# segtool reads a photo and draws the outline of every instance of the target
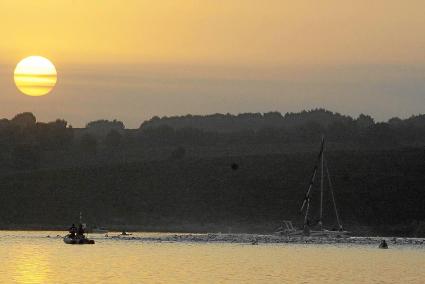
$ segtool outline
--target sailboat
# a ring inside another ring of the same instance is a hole
[[[301,206],[300,212],[304,214],[304,218],[303,229],[301,230],[294,228],[291,221],[284,220],[282,224],[275,233],[288,236],[293,235],[315,236],[328,237],[346,236],[349,232],[344,230],[337,207],[332,183],[325,157],[325,138],[322,136],[321,146],[305,196]],[[324,189],[325,175],[327,181],[333,205],[335,215],[338,226],[338,229],[327,230],[323,225],[323,207]],[[320,171],[320,200],[319,217],[316,224],[312,224],[311,217],[311,198],[314,185],[319,171]]]

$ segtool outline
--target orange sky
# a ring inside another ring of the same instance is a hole
[[[303,108],[319,106],[353,114],[368,111],[383,119],[395,115],[403,116],[424,111],[418,104],[425,105],[422,67],[425,63],[425,2],[416,0],[402,1],[387,0],[365,1],[325,0],[321,1],[247,0],[171,0],[167,1],[101,0],[1,0],[0,8],[0,104],[9,106],[0,110],[0,117],[8,117],[19,111],[32,110],[42,119],[63,117],[80,126],[89,119],[102,118],[121,118],[130,126],[136,126],[144,119],[156,114],[165,115],[192,113],[260,111],[274,110],[285,111],[297,111]],[[27,98],[18,93],[11,79],[11,71],[19,60],[30,55],[42,55],[53,61],[58,69],[58,84],[54,91],[44,98]],[[95,102],[103,102],[101,110],[93,111]],[[101,84],[107,79],[115,84],[107,88]]]

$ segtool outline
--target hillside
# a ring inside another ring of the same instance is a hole
[[[76,219],[80,210],[84,212],[88,222],[106,225],[137,225],[141,228],[162,230],[184,228],[195,230],[209,229],[226,230],[233,228],[244,231],[271,231],[283,219],[291,219],[300,223],[302,218],[298,213],[306,188],[316,153],[250,156],[204,159],[184,159],[176,161],[162,161],[57,170],[41,170],[12,174],[1,177],[0,223],[4,226],[15,224],[68,224]],[[329,165],[336,190],[336,196],[343,220],[347,228],[356,230],[362,226],[367,226],[377,232],[416,235],[425,233],[419,225],[425,218],[423,183],[425,183],[423,149],[406,149],[404,150],[363,153],[355,152],[334,152],[328,154]],[[325,223],[334,227],[335,222],[328,192],[325,192]],[[238,170],[231,169],[232,163],[238,163]],[[312,212],[318,212],[318,201],[315,205]]]

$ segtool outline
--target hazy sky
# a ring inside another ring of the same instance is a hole
[[[305,1],[263,0],[171,0],[167,1],[121,0],[0,0],[0,117],[10,117],[18,112],[33,111],[40,120],[52,120],[59,117],[69,121],[75,126],[81,126],[94,118],[122,119],[128,127],[137,127],[141,121],[154,115],[199,114],[226,112],[298,111],[305,108],[322,107],[348,114],[370,113],[378,119],[387,119],[393,116],[405,117],[425,111],[425,1],[363,0],[352,1],[338,0]],[[30,55],[41,55],[51,59],[58,71],[58,83],[53,92],[45,97],[27,97],[18,92],[13,81],[13,69],[19,60]]]

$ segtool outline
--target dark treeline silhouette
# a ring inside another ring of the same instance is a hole
[[[22,169],[52,166],[50,158],[62,158],[62,163],[54,162],[55,167],[73,165],[77,162],[101,163],[127,160],[132,161],[160,159],[187,156],[207,157],[227,155],[260,155],[278,153],[313,151],[323,133],[331,145],[330,150],[374,150],[404,147],[421,147],[425,142],[425,115],[413,116],[407,119],[392,118],[387,122],[376,123],[372,117],[362,114],[357,119],[320,109],[296,113],[289,113],[282,115],[276,112],[261,114],[215,115],[154,118],[143,123],[139,129],[126,129],[121,121],[99,120],[87,123],[86,128],[74,129],[66,121],[61,119],[46,123],[38,122],[32,113],[17,114],[13,119],[0,119],[0,156],[4,162],[0,167]]]
[[[219,114],[199,116],[155,117],[141,124],[140,129],[140,138],[161,144],[168,143],[172,144],[179,143],[204,145],[221,143],[254,144],[286,143],[295,142],[308,143],[312,140],[316,140],[324,133],[329,141],[351,145],[371,147],[376,146],[402,146],[421,145],[425,140],[425,115],[413,116],[407,119],[392,118],[386,122],[375,122],[371,116],[362,114],[355,119],[351,117],[321,109],[310,110],[297,113],[287,113],[283,115],[277,112],[261,113],[246,113],[237,115],[225,114]]]
[[[0,226],[67,224],[76,219],[81,209],[90,221],[99,224],[137,225],[153,229],[187,228],[202,229],[214,228],[223,229],[232,227],[247,231],[258,230],[269,231],[283,219],[301,220],[298,212],[318,149],[322,134],[326,136],[329,163],[337,192],[337,200],[344,219],[352,229],[360,230],[364,226],[377,232],[393,234],[425,235],[425,194],[423,190],[425,158],[425,114],[405,119],[393,118],[386,122],[375,122],[371,116],[364,115],[354,118],[320,109],[282,115],[276,112],[257,114],[191,116],[154,118],[143,123],[139,129],[126,129],[123,122],[103,120],[89,122],[85,128],[73,128],[63,119],[45,123],[38,122],[32,113],[21,113],[10,119],[0,119]],[[328,223],[332,224],[331,216],[327,216]]]
[[[149,120],[142,123],[140,128],[156,127],[160,126],[167,125],[175,129],[188,128],[195,128],[215,132],[233,132],[250,130],[255,131],[265,128],[295,127],[309,123],[316,123],[324,127],[335,122],[348,123],[354,121],[351,117],[342,115],[338,113],[334,113],[323,109],[316,109],[309,111],[304,111],[297,113],[287,113],[284,115],[278,112],[258,113],[242,113],[237,115],[227,114],[199,115],[193,115],[166,117],[160,118],[156,116]],[[361,115],[359,120],[368,119],[369,123],[373,124],[373,119],[368,116]]]

